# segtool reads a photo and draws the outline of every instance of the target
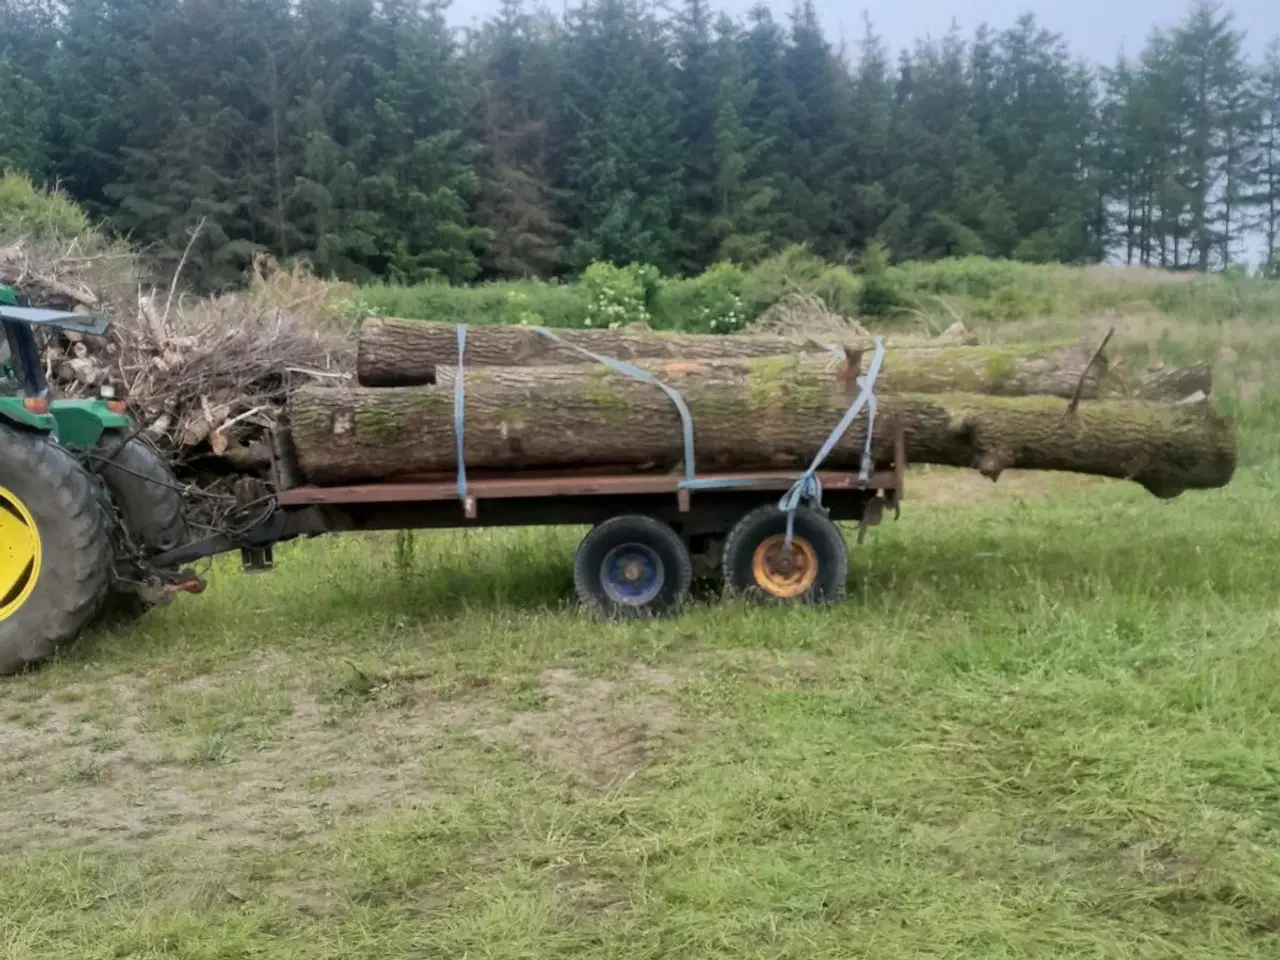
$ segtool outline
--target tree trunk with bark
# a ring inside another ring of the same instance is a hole
[[[1143,375],[1133,394],[1142,399],[1176,402],[1198,394],[1210,396],[1212,385],[1212,368],[1208,362],[1201,362],[1185,366]]]
[[[886,350],[874,387],[877,394],[904,393],[974,393],[1009,396],[1042,395],[1089,398],[1127,394],[1133,389],[1111,371],[1091,347],[1050,343],[1009,347],[928,347]],[[855,348],[844,356],[797,353],[756,358],[637,360],[631,364],[665,382],[707,376],[722,382],[734,379],[784,381],[829,380],[852,392],[857,378],[868,371],[874,352]],[[566,366],[561,377],[580,377],[584,382],[597,383],[602,375],[624,378],[603,365]],[[449,363],[436,366],[438,384],[452,386],[460,369]],[[493,367],[468,368],[464,371],[467,382]],[[527,373],[536,380],[542,367]]]
[[[903,353],[886,359],[872,443],[878,465],[889,465],[895,431],[904,431],[909,462],[973,467],[994,478],[1009,468],[1068,471],[1134,480],[1159,497],[1174,496],[1186,489],[1218,487],[1230,481],[1235,465],[1234,425],[1204,403],[1167,405],[1129,398],[1084,399],[1075,406],[1061,396],[1004,396],[971,392],[971,367],[954,375],[954,393],[887,392],[888,383],[911,384],[918,375],[908,363],[893,371]],[[464,452],[467,467],[476,471],[609,468],[624,472],[672,470],[683,460],[682,433],[677,409],[663,391],[600,366],[560,365],[531,368],[497,367],[466,370]],[[686,360],[652,365],[664,381],[681,391],[693,420],[698,471],[789,469],[806,467],[851,403],[856,387],[840,364],[817,357],[792,356],[753,360],[701,362]],[[455,471],[453,368],[441,367],[437,386],[375,389],[306,387],[292,398],[289,420],[303,474],[317,485],[422,479]],[[863,413],[836,446],[824,465],[833,469],[858,467],[868,420]]]
[[[854,334],[834,342],[809,338],[750,334],[718,335],[629,330],[564,329],[554,332],[568,343],[617,360],[751,358],[799,353],[831,353],[831,347],[870,350],[874,344],[869,337]],[[455,324],[425,321],[370,317],[361,324],[357,360],[357,375],[360,385],[385,387],[434,384],[436,365],[456,365],[458,357],[457,328]],[[593,363],[591,358],[570,347],[546,338],[530,327],[510,325],[480,325],[467,327],[466,367],[555,365]],[[911,336],[885,337],[886,347],[928,346],[935,341]]]

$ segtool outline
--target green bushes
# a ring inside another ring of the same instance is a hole
[[[743,293],[744,307],[750,320],[754,319],[789,293],[800,292],[818,297],[834,312],[851,317],[858,315],[861,283],[858,277],[846,267],[832,264],[817,257],[803,246],[792,246],[753,267],[744,278]]]
[[[402,286],[383,284],[362,287],[356,300],[346,311],[354,318],[370,314],[478,324],[493,323],[519,323],[571,328],[585,326],[589,314],[587,292],[582,284],[560,284],[530,280],[493,283],[465,287],[436,283]]]
[[[920,324],[941,328],[958,316],[972,327],[1044,316],[1087,316],[1107,312],[1134,313],[1157,312],[1201,322],[1232,319],[1263,320],[1280,315],[1280,283],[1239,273],[1203,276],[1138,268],[1036,264],[974,256],[890,265],[882,251],[873,247],[863,252],[856,269],[823,260],[797,245],[747,269],[731,262],[718,264],[696,277],[665,278],[649,265],[592,264],[577,282],[510,281],[459,287],[435,283],[408,287],[379,285],[362,288],[350,311],[473,323],[534,323],[557,327],[613,327],[640,323],[656,329],[730,333],[744,328],[787,295],[798,292],[815,296],[834,312],[851,317],[870,317],[878,329]]]
[[[709,333],[732,333],[741,329],[753,316],[748,314],[743,295],[746,276],[739,266],[723,262],[694,278],[666,280],[659,285],[654,298],[654,325],[659,328]]]

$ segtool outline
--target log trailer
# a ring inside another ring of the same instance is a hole
[[[686,603],[696,571],[721,575],[727,593],[783,602],[832,602],[843,598],[848,570],[847,544],[836,521],[858,521],[860,540],[869,526],[879,523],[887,506],[897,511],[904,485],[905,439],[899,431],[891,470],[872,471],[871,430],[867,431],[860,470],[818,472],[821,463],[864,408],[874,420],[874,385],[885,353],[879,337],[867,375],[856,379],[861,390],[807,470],[799,475],[786,472],[696,474],[693,420],[679,392],[633,365],[583,350],[588,358],[666,392],[681,416],[684,473],[522,472],[468,476],[464,453],[466,397],[463,376],[454,382],[455,479],[325,486],[303,484],[287,426],[273,431],[268,479],[244,477],[237,482],[237,517],[226,531],[153,557],[154,564],[168,570],[238,549],[245,570],[270,570],[275,543],[336,532],[544,525],[590,525],[574,561],[575,589],[582,604],[604,620],[673,615]],[[459,359],[465,354],[466,326],[457,327]],[[545,337],[558,341],[557,334],[538,328]]]
[[[245,478],[237,483],[237,510],[227,530],[152,557],[153,565],[171,570],[220,554],[239,551],[246,572],[271,570],[275,544],[341,532],[560,525],[590,525],[574,561],[575,589],[583,605],[605,620],[673,615],[688,598],[695,575],[721,577],[726,593],[774,602],[831,603],[844,597],[848,566],[847,544],[837,521],[857,522],[859,543],[868,527],[878,525],[887,510],[898,512],[904,488],[905,456],[901,434],[895,440],[896,457],[891,469],[878,471],[822,471],[813,475],[821,486],[821,504],[786,508],[779,502],[799,480],[795,472],[704,474],[692,488],[679,474],[534,473],[477,475],[467,480],[464,492],[455,481],[378,483],[336,487],[299,484],[287,457],[288,431],[275,433],[272,478],[267,481]]]
[[[557,525],[590,525],[573,562],[576,593],[584,606],[605,620],[674,615],[686,603],[695,574],[721,576],[726,593],[785,603],[830,603],[843,598],[848,567],[847,545],[837,521],[858,522],[858,540],[892,508],[896,515],[903,492],[905,445],[899,434],[891,469],[871,470],[869,448],[860,471],[817,471],[822,454],[806,472],[644,474],[582,471],[472,474],[460,465],[456,478],[321,487],[303,482],[286,425],[272,431],[270,466],[263,474],[236,479],[235,507],[212,535],[192,540],[180,484],[161,458],[141,438],[123,400],[105,396],[82,400],[51,398],[34,331],[60,329],[79,336],[102,336],[108,322],[71,313],[34,309],[0,287],[0,317],[6,338],[0,382],[0,675],[40,664],[110,612],[132,617],[183,592],[200,593],[205,584],[189,567],[199,561],[238,550],[246,572],[270,570],[275,544],[334,533],[396,530]],[[688,464],[692,464],[692,427],[681,404]],[[869,385],[831,441],[871,398]],[[457,396],[458,436],[463,435],[461,378]]]

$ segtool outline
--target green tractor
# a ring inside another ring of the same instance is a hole
[[[94,399],[51,398],[35,331],[42,329],[101,336],[108,328],[107,320],[62,311],[35,309],[12,288],[0,286],[0,559],[0,675],[14,673],[45,660],[103,616],[132,617],[184,590],[197,592],[201,581],[188,574],[151,569],[146,558],[185,543],[189,533],[181,490],[165,461],[137,434],[124,402],[108,394]]]

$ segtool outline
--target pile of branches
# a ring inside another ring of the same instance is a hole
[[[216,500],[235,474],[258,472],[270,462],[270,434],[293,391],[308,383],[340,384],[354,367],[353,344],[328,309],[333,287],[304,273],[257,269],[249,290],[205,299],[185,296],[178,290],[180,272],[166,289],[143,284],[135,256],[116,247],[88,248],[80,241],[58,245],[20,241],[0,245],[0,282],[19,288],[35,305],[106,317],[112,325],[103,337],[60,331],[42,338],[47,378],[56,396],[78,397],[110,395],[126,400],[141,434],[169,459],[178,478],[193,488],[193,502]]]

